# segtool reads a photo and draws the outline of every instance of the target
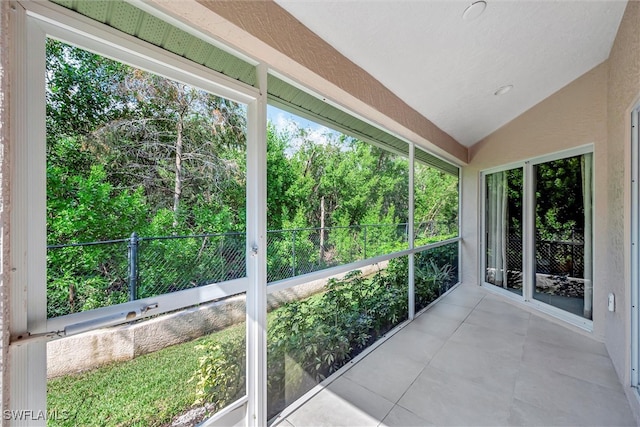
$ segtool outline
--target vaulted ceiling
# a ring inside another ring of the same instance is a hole
[[[627,1],[611,0],[572,1],[562,0],[529,1],[519,0],[486,0],[486,5],[476,4],[469,13],[476,12],[485,6],[484,11],[474,19],[462,18],[472,1],[445,0],[393,0],[339,1],[317,0],[274,0],[308,28],[345,56],[365,70],[417,111],[465,146],[472,145],[608,58]],[[514,88],[502,95],[494,95],[498,89],[510,85]]]

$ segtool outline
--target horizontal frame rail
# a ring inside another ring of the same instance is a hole
[[[125,303],[67,315],[47,320],[47,331],[63,331],[67,326],[85,322],[98,318],[108,317],[123,312],[135,312],[147,307],[154,307],[157,303],[157,308],[147,311],[136,317],[136,320],[150,316],[161,314],[187,307],[220,299],[246,292],[248,288],[248,278],[242,278],[233,280],[156,296],[137,300]]]

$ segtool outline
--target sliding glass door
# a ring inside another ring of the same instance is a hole
[[[592,289],[592,153],[580,155],[537,164],[533,166],[533,179],[535,207],[535,268],[533,298],[576,315],[591,319]]]
[[[531,160],[511,168],[495,169],[483,173],[484,209],[484,241],[482,274],[484,283],[521,296],[526,301],[530,301],[541,308],[563,316],[568,313],[590,321],[592,316],[592,229],[593,183],[592,154],[588,146],[564,153]]]
[[[485,206],[485,225],[486,239],[485,262],[485,282],[489,283],[515,293],[522,295],[522,203],[523,197],[522,184],[523,172],[522,168],[518,168],[487,174],[485,178],[485,189],[486,193]]]

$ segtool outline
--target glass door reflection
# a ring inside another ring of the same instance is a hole
[[[590,319],[592,314],[592,153],[542,163],[534,166],[535,204],[535,249],[536,271],[533,298],[574,314]]]
[[[501,287],[522,296],[522,267],[523,263],[522,216],[523,186],[523,168],[514,169],[487,174],[485,181],[485,231],[486,235],[485,268],[485,282]]]

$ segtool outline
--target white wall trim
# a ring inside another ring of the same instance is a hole
[[[47,321],[47,332],[63,331],[67,326],[80,323],[87,322],[93,319],[104,318],[123,312],[129,312],[143,309],[148,306],[153,306],[157,304],[157,308],[152,309],[147,312],[139,314],[138,318],[153,316],[186,307],[204,303],[242,293],[247,291],[249,282],[247,278],[233,280],[175,292],[137,300],[125,303],[53,318]]]
[[[547,162],[594,152],[594,142],[566,149],[557,151],[540,156],[536,156],[513,162],[481,170],[481,174],[489,174],[508,170],[523,167],[526,162],[529,162],[534,165]]]
[[[542,156],[535,157],[528,160],[532,165],[536,165],[544,163],[571,157],[592,153],[594,153],[595,143],[590,143],[576,147],[547,154]]]
[[[46,35],[63,40],[94,52],[172,79],[177,80],[241,103],[254,102],[259,93],[257,89],[239,83],[209,69],[205,68],[137,39],[122,34],[113,29],[93,21],[88,22],[81,16],[51,3],[39,3],[29,2],[28,19],[37,35],[28,45],[30,49],[21,49],[28,52],[30,76],[29,81],[38,81],[44,74],[44,41]],[[247,291],[248,282],[245,278],[232,281],[225,282],[123,304],[46,320],[46,328],[37,328],[32,325],[12,331],[12,335],[50,331],[60,331],[69,325],[93,319],[115,315],[124,310],[138,310],[145,306],[158,304],[158,308],[145,315],[153,315]],[[29,144],[33,145],[37,141],[45,142],[44,116],[45,96],[44,85],[29,84],[29,88],[35,92],[32,96],[27,97],[29,104],[27,117],[36,122],[41,123],[40,135],[29,136]],[[39,159],[30,153],[22,170],[33,170],[41,164],[44,171],[45,161],[43,148]],[[29,178],[38,181],[29,188],[40,188],[41,193],[37,198],[44,207],[46,199],[44,172],[38,178],[30,173]],[[35,217],[29,224],[35,224],[38,218],[44,218],[44,213],[30,208],[29,213]],[[38,255],[38,246],[29,247],[29,253]],[[46,248],[46,230],[42,236]],[[44,261],[47,254],[39,254]],[[30,124],[30,130],[39,128]],[[42,47],[36,52],[35,45]],[[41,115],[42,120],[33,120]],[[43,280],[46,284],[46,274]]]
[[[534,178],[534,173],[532,161],[526,161],[523,168],[523,199],[522,203],[523,209],[522,216],[523,222],[522,226],[523,242],[523,257],[522,261],[523,271],[523,299],[528,302],[533,301],[535,282],[536,267],[535,248],[535,189],[533,188]]]
[[[11,250],[13,267],[10,333],[15,336],[63,330],[67,327],[85,322],[98,325],[101,321],[130,310],[137,313],[145,306],[158,304],[158,309],[150,311],[147,315],[157,314],[247,291],[249,287],[247,278],[207,286],[47,320],[46,309],[46,202],[45,45],[47,35],[160,75],[192,85],[240,103],[254,105],[259,95],[258,90],[136,39],[127,36],[49,2],[16,2],[15,15],[16,34],[14,38],[16,45],[12,74],[17,79],[13,85],[12,126],[16,129],[15,148],[12,159],[11,192],[13,196],[11,217],[12,229]],[[9,396],[10,410],[46,411],[46,345],[43,341],[15,342],[9,347],[11,362],[8,367],[10,383]],[[46,420],[12,420],[13,425],[45,425]],[[261,125],[254,125],[254,129],[266,128],[265,116],[263,112]],[[259,118],[254,114],[250,119],[255,121]]]

